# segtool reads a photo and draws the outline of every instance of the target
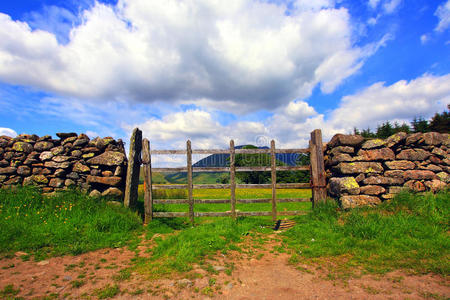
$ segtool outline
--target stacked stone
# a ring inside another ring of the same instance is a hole
[[[446,187],[450,180],[450,134],[441,134],[436,132],[407,134],[402,131],[386,139],[374,139],[366,140],[361,136],[336,134],[327,145],[325,156],[325,167],[327,172],[328,190],[330,195],[338,198],[343,208],[350,208],[367,205],[376,205],[385,200],[393,198],[396,193],[403,189],[407,189],[420,192],[430,190],[434,192]]]
[[[0,186],[7,187],[18,185],[36,185],[42,188],[43,193],[48,193],[76,186],[85,191],[90,191],[94,195],[103,195],[122,196],[124,188],[127,162],[123,143],[120,139],[116,142],[112,137],[90,139],[86,134],[66,133],[57,133],[58,139],[53,139],[49,135],[41,137],[34,135],[23,134],[13,138],[6,136],[0,136]]]

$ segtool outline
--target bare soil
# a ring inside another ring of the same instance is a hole
[[[99,250],[77,256],[54,257],[41,262],[25,261],[21,258],[24,254],[19,252],[12,258],[0,259],[0,298],[19,297],[26,299],[96,299],[107,296],[108,287],[119,286],[113,299],[295,299],[450,299],[450,283],[448,279],[435,274],[415,275],[400,270],[382,275],[364,275],[345,278],[338,276],[330,276],[330,271],[325,264],[291,265],[288,261],[290,254],[274,252],[272,248],[280,244],[275,235],[261,246],[249,241],[243,244],[244,252],[230,252],[226,255],[219,254],[208,259],[204,265],[195,265],[192,271],[161,279],[149,279],[147,275],[132,271],[128,279],[119,276],[120,270],[133,266],[132,260],[137,254],[125,248]],[[145,252],[151,243],[145,242],[138,247],[138,255],[144,257],[149,255]],[[7,285],[13,285],[18,292],[15,296],[5,293]]]

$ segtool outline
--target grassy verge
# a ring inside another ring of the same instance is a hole
[[[138,215],[121,206],[109,205],[103,200],[90,198],[86,195],[75,190],[62,192],[50,197],[42,196],[37,189],[28,187],[11,190],[0,188],[0,253],[7,254],[18,250],[32,252],[38,259],[48,255],[77,254],[105,247],[119,247],[127,244],[141,229],[141,220]]]
[[[434,272],[448,277],[450,270],[450,241],[449,237],[450,197],[450,191],[444,191],[434,195],[430,193],[423,194],[401,193],[391,202],[383,204],[375,208],[367,208],[355,209],[349,212],[340,212],[335,204],[329,204],[323,205],[306,217],[296,217],[298,225],[284,234],[284,248],[292,250],[291,262],[295,264],[299,262],[330,262],[330,267],[342,275],[355,267],[363,272],[383,273],[396,269],[404,269],[420,273]]]

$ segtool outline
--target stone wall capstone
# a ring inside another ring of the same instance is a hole
[[[90,139],[86,134],[66,133],[57,133],[58,139],[54,139],[48,135],[41,137],[34,135],[22,134],[14,138],[6,136],[0,136],[0,186],[5,188],[17,185],[38,185],[45,194],[71,187],[78,187],[94,196],[109,196],[122,197],[125,183],[127,160],[122,140],[115,140],[110,137]]]
[[[395,194],[404,189],[416,191],[437,191],[446,187],[450,181],[450,133],[443,134],[435,132],[407,134],[403,132],[399,132],[385,139],[373,139],[365,140],[362,136],[337,134],[330,140],[325,151],[325,167],[327,175],[327,187],[329,195],[338,199],[343,208],[351,208],[366,205],[376,205],[388,199],[393,198]]]

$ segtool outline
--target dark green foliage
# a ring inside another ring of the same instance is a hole
[[[106,201],[91,198],[84,194],[75,190],[60,192],[54,196],[48,197],[42,196],[37,189],[29,187],[24,188],[6,189],[0,189],[0,252],[11,252],[19,250],[32,252],[38,258],[48,255],[77,254],[105,247],[117,247],[125,245],[134,237],[141,227],[141,220],[138,215],[121,206],[113,205],[108,205]]]
[[[444,111],[442,114],[436,113],[429,123],[429,127],[430,131],[433,131],[443,133],[449,133],[450,131],[450,103],[447,107],[449,111]]]
[[[430,131],[428,121],[424,119],[421,117],[417,118],[415,117],[411,123],[411,127],[412,127],[414,133],[421,132],[428,132]]]

